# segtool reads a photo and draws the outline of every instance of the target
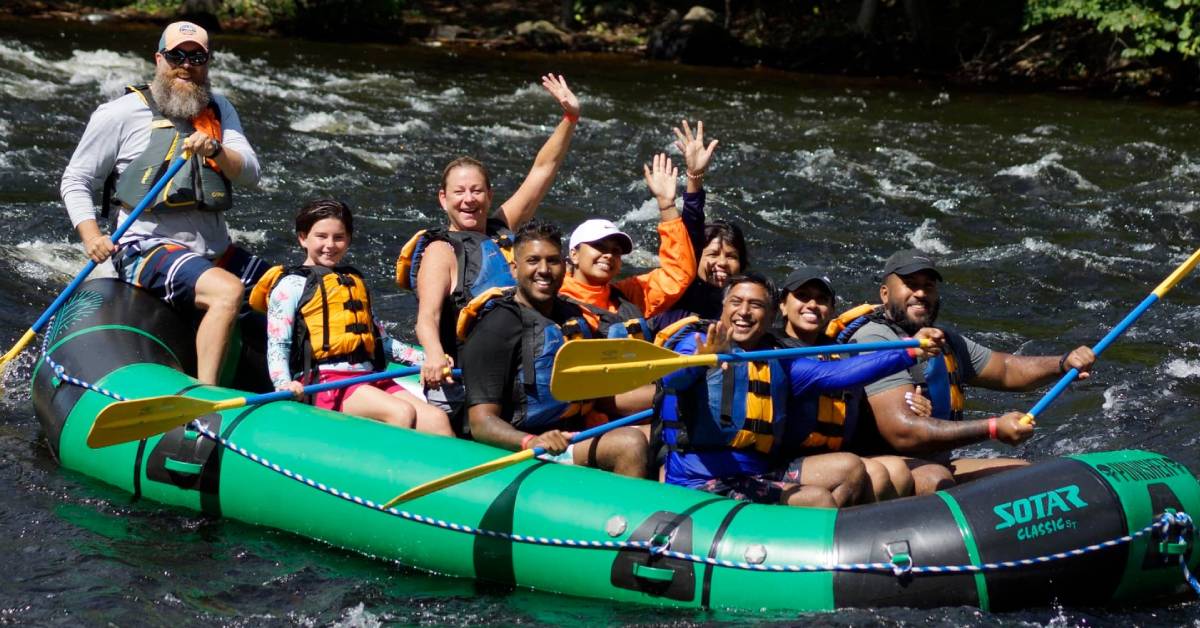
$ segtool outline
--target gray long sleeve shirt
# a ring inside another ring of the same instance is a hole
[[[136,94],[130,93],[100,106],[93,114],[61,179],[60,192],[73,226],[97,216],[93,198],[111,172],[121,173],[149,144],[152,111]],[[184,245],[197,254],[213,259],[223,253],[231,242],[223,212],[192,211],[144,212],[122,237],[119,244],[140,241],[144,246],[166,242]],[[259,162],[245,135],[236,111],[225,97],[214,94],[213,100],[220,112],[223,146],[236,152],[244,159],[244,165],[237,177],[231,179],[234,185],[248,187],[255,185],[261,176]],[[127,212],[123,210],[118,217],[119,223],[125,220]]]

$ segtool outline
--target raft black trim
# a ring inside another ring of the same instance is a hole
[[[140,500],[142,495],[141,486],[141,466],[147,443],[146,439],[139,440],[138,448],[135,455],[133,469],[133,487],[131,503],[135,503]]]
[[[715,532],[708,555],[710,559],[715,559],[720,543],[737,514],[751,503],[743,501],[736,504],[728,511]],[[716,567],[707,564],[703,578],[701,601],[701,608],[708,609],[710,605],[711,589],[711,581]]]

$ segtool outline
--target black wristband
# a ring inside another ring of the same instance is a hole
[[[214,159],[220,155],[223,151],[223,144],[218,140],[213,140],[216,145],[216,149],[214,151],[208,158]]]
[[[1060,374],[1064,374],[1068,372],[1069,369],[1066,366],[1066,362],[1070,354],[1071,353],[1067,353],[1062,356],[1059,361],[1059,366]]]

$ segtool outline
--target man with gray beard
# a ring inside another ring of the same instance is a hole
[[[90,258],[98,263],[112,257],[117,273],[124,280],[147,289],[165,301],[186,311],[203,311],[197,330],[197,378],[208,385],[217,383],[221,361],[247,285],[253,287],[268,265],[232,243],[223,213],[233,205],[233,186],[255,186],[260,176],[258,160],[244,133],[237,113],[227,99],[210,91],[207,65],[211,57],[207,31],[191,22],[174,22],[163,31],[155,56],[156,71],[152,85],[127,88],[125,95],[96,109],[62,177],[60,189],[65,206]],[[193,156],[115,245],[99,228],[93,205],[93,193],[103,185],[102,216],[106,217],[113,206],[119,210],[118,223],[125,218],[183,150]]]

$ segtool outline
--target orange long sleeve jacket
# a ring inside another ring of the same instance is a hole
[[[613,312],[618,312],[618,305],[611,297],[610,286],[614,286],[630,301],[640,307],[644,316],[649,317],[668,310],[679,299],[696,276],[697,260],[682,217],[659,223],[657,229],[660,237],[659,256],[660,267],[643,274],[615,281],[608,285],[594,286],[575,279],[572,274],[566,275],[559,294]],[[584,317],[594,331],[599,328],[600,320],[597,314],[584,308]]]

